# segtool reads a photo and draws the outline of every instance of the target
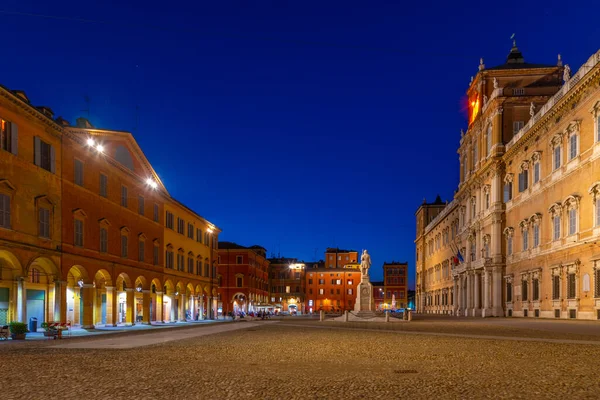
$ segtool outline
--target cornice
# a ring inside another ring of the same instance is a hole
[[[29,104],[28,104],[6,89],[0,87],[0,95],[16,106],[25,111],[29,115],[35,119],[39,121],[48,127],[52,129],[49,133],[50,133],[59,138],[60,138],[63,133],[62,127],[38,110]]]
[[[504,160],[511,158],[534,138],[536,134],[549,132],[552,127],[556,124],[556,119],[573,110],[573,105],[581,102],[585,98],[589,97],[593,90],[597,90],[600,82],[600,70],[597,65],[585,75],[585,79],[580,80],[573,89],[568,92],[542,117],[520,138],[513,145],[508,148],[503,156]]]

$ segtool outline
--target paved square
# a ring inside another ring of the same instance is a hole
[[[146,333],[111,338],[97,337],[71,339],[57,348],[56,341],[0,344],[0,359],[7,368],[2,385],[3,398],[45,398],[49,391],[58,391],[66,398],[104,398],[280,399],[387,399],[406,398],[419,399],[442,398],[447,399],[514,398],[532,399],[565,397],[582,399],[599,397],[600,387],[596,372],[600,367],[600,337],[591,334],[580,338],[590,342],[550,343],[539,340],[571,340],[572,334],[516,327],[496,322],[448,321],[401,324],[410,334],[396,330],[381,331],[392,324],[362,327],[290,319],[279,323],[247,322],[195,327],[181,331]],[[157,335],[152,345],[146,337],[140,347],[118,348],[98,348],[91,343],[112,340],[129,343],[147,335]],[[496,338],[468,338],[456,336],[469,333]],[[435,336],[427,332],[443,333],[451,328],[453,336]],[[211,334],[215,327],[234,330]],[[514,340],[520,335],[536,341]],[[164,341],[164,335],[174,335],[174,340]]]

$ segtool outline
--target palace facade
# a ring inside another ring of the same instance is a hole
[[[25,93],[0,87],[1,156],[0,161],[0,324],[37,318],[38,322],[65,322],[89,328],[99,325],[109,326],[182,320],[195,316],[212,318],[216,311],[216,244],[220,230],[211,223],[172,198],[130,133],[96,128],[81,117],[74,126],[62,118],[55,119],[50,107],[34,107]]]
[[[417,262],[416,308],[419,312],[477,316],[506,316],[594,319],[600,318],[600,52],[592,55],[574,75],[560,58],[555,65],[527,64],[515,44],[505,64],[487,69],[482,61],[467,93],[469,104],[469,128],[461,137],[458,151],[460,163],[460,182],[452,203],[424,203],[417,211],[417,237],[415,241]]]

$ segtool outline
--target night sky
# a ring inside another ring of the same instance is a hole
[[[34,105],[46,105],[73,123],[78,116],[87,116],[85,97],[89,98],[89,118],[96,127],[131,131],[172,195],[223,229],[222,239],[245,245],[261,244],[274,254],[307,260],[322,259],[325,247],[368,249],[373,259],[372,280],[381,279],[383,261],[408,261],[414,286],[414,213],[423,200],[433,201],[437,193],[449,201],[458,182],[457,147],[461,129],[466,129],[465,92],[482,56],[487,66],[502,64],[510,49],[513,32],[527,62],[555,63],[559,52],[574,71],[600,46],[598,23],[600,3],[544,2],[542,7],[516,1],[500,3],[443,1],[395,2],[271,1],[147,2],[114,6],[105,1],[61,2],[10,0],[3,2],[0,27],[1,47],[0,83],[8,88],[25,90]]]

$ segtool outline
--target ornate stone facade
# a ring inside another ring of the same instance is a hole
[[[599,110],[600,106],[599,71],[600,52],[593,55],[575,75],[564,74],[561,62],[557,66],[525,63],[522,55],[514,45],[504,65],[480,70],[467,92],[470,103],[470,128],[461,138],[458,151],[460,163],[460,184],[452,202],[439,211],[439,215],[426,225],[419,225],[419,219],[431,205],[424,204],[417,212],[417,280],[417,311],[474,316],[528,316],[597,319],[600,303],[600,247],[600,209],[597,199],[600,164]],[[439,245],[435,238],[458,217],[458,233]],[[437,278],[436,269],[444,260],[450,261],[453,280]],[[438,300],[438,294],[446,291],[453,293],[447,306]],[[477,104],[484,95],[487,100],[480,111]],[[458,252],[465,261],[457,262]]]

